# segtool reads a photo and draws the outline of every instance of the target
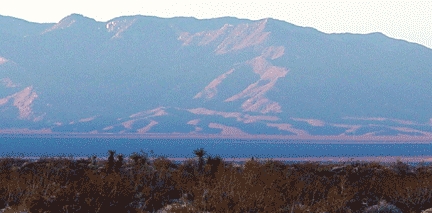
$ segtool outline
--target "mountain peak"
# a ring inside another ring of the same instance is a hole
[[[61,20],[60,20],[58,24],[69,26],[76,22],[85,22],[92,21],[94,22],[95,20],[91,18],[85,16],[81,14],[78,14],[74,13],[68,16],[67,16]]]
[[[95,22],[97,21],[93,19],[80,14],[78,14],[74,13],[70,15],[65,17],[52,27],[44,32],[44,33],[59,29],[65,29],[70,27],[76,24],[77,23],[82,24],[86,24],[89,22]]]
[[[73,13],[63,18],[60,22],[66,20],[77,20],[75,21],[82,20],[94,20],[94,19],[87,17],[81,14]]]

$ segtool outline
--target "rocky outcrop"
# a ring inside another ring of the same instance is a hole
[[[380,201],[380,203],[367,208],[364,212],[365,213],[401,213],[403,212],[400,209],[393,205],[388,203],[385,201]]]
[[[428,208],[430,209],[423,210],[421,213],[432,213],[432,208]]]

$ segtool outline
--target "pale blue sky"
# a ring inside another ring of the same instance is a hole
[[[16,17],[35,22],[57,22],[64,17],[72,13],[78,13],[95,19],[99,21],[106,21],[115,17],[126,15],[150,15],[162,17],[189,16],[200,18],[210,18],[226,16],[231,16],[256,20],[269,17],[286,21],[298,25],[312,27],[327,33],[338,32],[364,33],[381,32],[388,36],[422,44],[432,49],[432,1],[318,1],[270,1],[272,2],[250,0],[246,1],[208,0],[197,1],[183,0],[172,1],[168,0],[156,0],[151,1],[143,0],[107,0],[103,1],[89,0],[0,0],[0,14]]]

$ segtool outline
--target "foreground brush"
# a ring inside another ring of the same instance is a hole
[[[224,161],[221,157],[208,155],[204,149],[198,149],[193,152],[197,157],[177,164],[165,157],[149,158],[146,152],[134,153],[126,158],[110,149],[106,160],[93,156],[86,159],[60,158],[41,158],[35,161],[16,158],[0,158],[0,212],[158,212],[330,212],[394,212],[419,213],[432,207],[432,167],[424,164],[414,167],[400,161],[387,165],[376,162],[348,162],[325,164],[315,162],[287,163],[271,160],[262,160],[253,158],[241,164]]]

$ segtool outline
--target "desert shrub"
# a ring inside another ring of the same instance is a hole
[[[410,166],[408,164],[404,163],[398,159],[397,162],[393,163],[391,166],[391,167],[396,174],[401,175],[406,175],[410,173]]]
[[[21,165],[27,161],[22,159],[8,158],[3,158],[1,159],[0,160],[0,173],[5,173],[11,170],[14,166],[18,166]]]
[[[198,166],[196,161],[192,159],[188,159],[181,164],[180,164],[175,172],[173,172],[173,179],[176,184],[178,189],[180,190],[182,194],[191,194],[192,197],[192,191],[191,189],[195,186],[198,181],[197,172],[198,174]]]
[[[223,159],[219,156],[214,156],[216,157],[210,156],[208,156],[206,164],[206,175],[210,176],[212,178],[216,178],[216,173],[221,170],[223,169],[224,165]]]
[[[159,171],[172,170],[176,169],[178,166],[172,161],[167,158],[162,156],[163,157],[159,157],[153,160],[153,162],[152,162],[155,169]]]
[[[141,149],[140,153],[134,152],[131,154],[129,158],[133,161],[135,165],[143,165],[148,163],[149,161],[148,154],[146,153],[142,150]]]

